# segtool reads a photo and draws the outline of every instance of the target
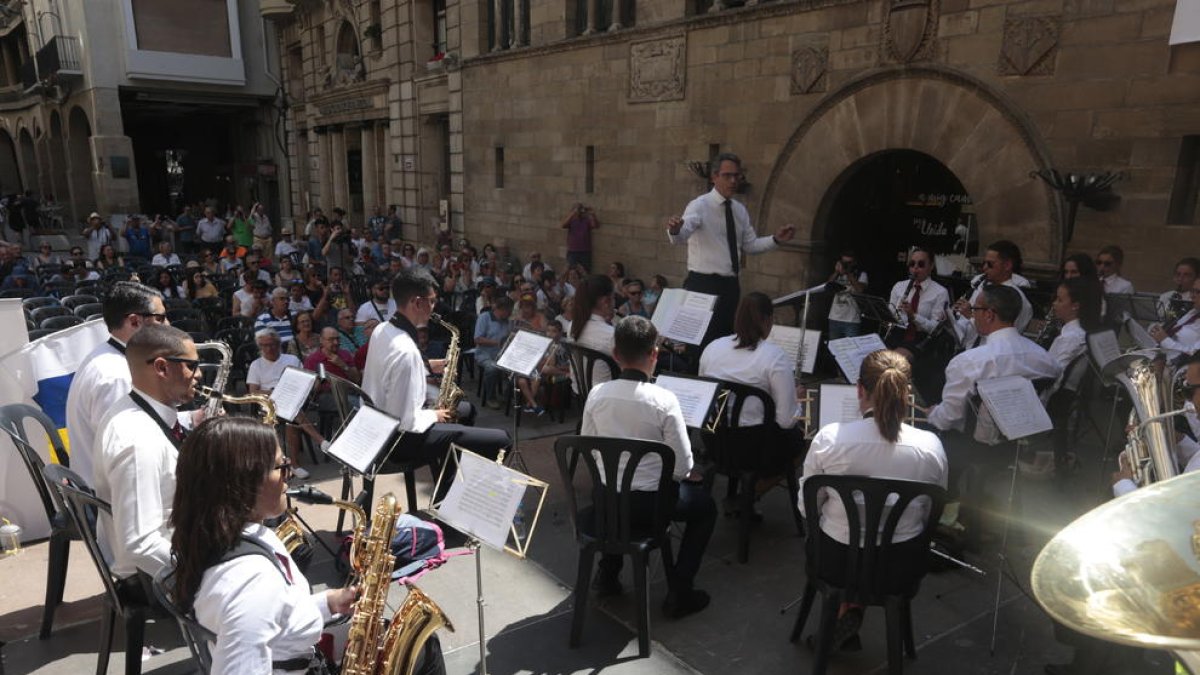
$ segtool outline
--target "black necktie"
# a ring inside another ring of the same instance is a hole
[[[725,211],[726,231],[726,235],[733,274],[735,277],[739,272],[739,258],[737,244],[736,230],[732,207],[732,200],[728,199],[724,202]]]

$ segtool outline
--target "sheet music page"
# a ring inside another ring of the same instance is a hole
[[[1086,335],[1086,340],[1093,359],[1101,369],[1107,364],[1121,355],[1120,347],[1115,333],[1111,329]]]
[[[1140,348],[1147,349],[1157,348],[1158,344],[1149,334],[1145,328],[1137,321],[1132,318],[1128,318],[1124,323],[1127,331]]]
[[[819,412],[818,424],[820,429],[832,423],[855,421],[862,418],[858,402],[856,385],[827,383],[821,383],[819,390],[818,408]]]
[[[692,428],[702,428],[718,387],[718,383],[688,378],[684,378],[667,375],[659,375],[654,383],[674,393],[679,401],[683,414],[686,426]]]
[[[327,452],[360,473],[367,473],[372,463],[391,440],[399,425],[398,420],[374,408],[364,405],[358,411],[344,429],[332,442]]]
[[[651,320],[660,334],[664,334],[679,306],[683,304],[686,293],[683,289],[675,288],[665,288],[662,292]]]
[[[882,340],[877,334],[872,333],[865,335],[832,340],[827,343],[844,375],[849,383],[857,383],[862,362],[866,356],[875,351],[887,349]]]
[[[776,324],[772,328],[771,332],[767,337],[767,341],[780,347],[794,362],[798,361],[803,335],[803,330],[797,327],[784,326]]]
[[[981,380],[977,384],[977,390],[1000,431],[1007,439],[1012,440],[1051,430],[1053,425],[1030,380],[1017,376]]]
[[[473,453],[464,451],[459,454],[459,474],[438,508],[438,515],[452,526],[476,538],[494,549],[504,550],[508,535],[526,488],[524,475]]]
[[[652,321],[663,337],[698,346],[702,341],[712,317],[712,308],[717,300],[715,295],[696,293],[679,289],[665,289],[656,308]]]
[[[499,367],[522,376],[530,377],[536,372],[552,342],[548,336],[525,330],[521,330],[516,332],[508,343],[497,362]]]
[[[293,367],[287,367],[284,371],[271,393],[270,398],[274,404],[277,417],[288,421],[294,421],[300,413],[306,403],[317,378],[316,373]]]
[[[707,294],[686,290],[682,307],[693,310],[713,312],[717,299],[716,295]]]

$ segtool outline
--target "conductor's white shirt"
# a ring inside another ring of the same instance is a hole
[[[272,669],[272,662],[304,657],[310,654],[331,614],[325,592],[312,593],[309,583],[274,532],[260,524],[250,524],[244,528],[243,535],[259,541],[286,562],[285,569],[291,576],[291,582],[267,556],[255,554],[241,556],[209,568],[204,574],[194,602],[195,614],[198,622],[216,634],[216,643],[210,646],[213,675],[228,673],[282,673]]]
[[[438,420],[436,410],[423,409],[426,398],[426,369],[424,360],[417,345],[407,332],[389,321],[381,324],[374,330],[369,340],[367,356],[363,370],[363,390],[372,400],[376,408],[400,420],[400,429],[406,431],[424,432]]]
[[[71,469],[77,473],[90,485],[95,485],[94,464],[94,443],[102,420],[115,403],[128,394],[131,388],[131,376],[125,355],[106,340],[94,348],[74,375],[69,388],[66,406],[66,415]]]
[[[963,346],[968,349],[972,347],[979,336],[973,321],[970,317],[961,317],[956,314],[955,319],[957,330]],[[1024,292],[1020,290],[1022,308],[1014,325],[1018,332],[1023,332],[1033,317],[1033,309]],[[1029,288],[1032,284],[1022,276],[1013,274],[1007,281],[1000,284],[1019,289]],[[978,299],[981,294],[986,283],[980,282],[982,275],[978,275],[972,279],[972,285],[979,283],[974,292],[970,295],[969,302],[970,306],[978,306]]]
[[[120,399],[102,421],[95,445],[96,463],[94,487],[98,496],[112,505],[112,515],[102,514],[99,519],[101,540],[111,553],[113,572],[120,577],[132,576],[139,569],[153,576],[170,561],[171,531],[169,524],[175,489],[175,473],[178,451],[156,421],[127,395]],[[142,392],[138,392],[168,428],[173,427],[178,418],[177,411]]]
[[[829,424],[821,428],[814,438],[806,455],[798,500],[803,512],[803,482],[813,475],[863,475],[878,478],[910,480],[934,484],[946,488],[948,465],[941,442],[935,434],[905,424],[901,425],[897,443],[891,443],[881,435],[874,420],[868,418],[849,422]],[[817,502],[821,512],[821,529],[832,538],[845,545],[849,544],[849,523],[842,500],[822,489],[818,495]],[[914,500],[899,518],[893,541],[905,541],[919,535],[928,514],[929,504],[924,500]]]
[[[692,200],[687,206],[682,217],[683,223],[677,235],[667,234],[671,244],[688,243],[687,267],[690,272],[734,276],[726,233],[725,198],[715,189]],[[777,248],[773,236],[759,237],[753,228],[746,207],[736,200],[731,200],[735,231],[735,236],[739,251],[751,254],[764,252]]]
[[[794,376],[795,362],[777,345],[763,340],[754,348],[735,348],[736,336],[731,335],[716,339],[706,347],[700,359],[699,375],[753,386],[768,392],[775,404],[775,421],[782,428],[794,427],[798,410]],[[763,423],[763,406],[757,398],[749,398],[742,408],[740,423],[744,425],[757,425]]]
[[[950,302],[949,293],[945,287],[930,278],[919,283],[920,294],[914,319],[918,332],[931,333],[945,317]],[[894,285],[888,302],[895,310],[900,326],[908,328],[908,316],[904,310],[919,286],[915,281],[910,289],[908,280],[901,280]]]
[[[606,436],[662,442],[673,450],[675,455],[674,480],[682,480],[693,468],[693,457],[683,415],[677,398],[672,392],[648,382],[625,379],[620,379],[595,386],[589,394],[582,417],[581,434],[587,436]],[[662,465],[657,456],[647,456],[637,466],[630,487],[636,491],[657,491]],[[623,460],[617,468],[617,476],[622,476],[625,464]]]
[[[1059,378],[1063,368],[1047,351],[1018,333],[1016,328],[1008,327],[992,332],[985,342],[954,357],[947,366],[942,401],[930,409],[927,420],[938,429],[963,431],[969,405],[969,398],[976,393],[976,383],[980,380],[1009,376],[1020,376],[1032,380],[1044,378]],[[999,440],[985,415],[978,419],[976,439],[989,443]]]

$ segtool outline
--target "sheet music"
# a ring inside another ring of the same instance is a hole
[[[981,380],[977,384],[977,391],[999,430],[1007,439],[1012,440],[1051,430],[1053,425],[1030,380],[1017,376]]]
[[[333,442],[326,452],[360,473],[367,474],[372,464],[391,440],[399,425],[399,420],[364,404]]]
[[[857,386],[847,384],[821,383],[819,390],[819,400],[818,404],[819,414],[818,423],[820,429],[831,423],[836,423],[854,421],[862,418],[857,395]]]
[[[686,426],[692,428],[702,428],[717,391],[718,383],[690,378],[677,377],[668,375],[659,375],[654,383],[674,393],[679,401],[683,414]]]
[[[536,372],[552,342],[551,338],[537,333],[525,330],[515,332],[497,361],[499,367],[522,376],[530,377]]]
[[[776,324],[767,338],[768,341],[779,346],[795,361],[799,372],[812,374],[816,359],[820,346],[821,332],[814,330],[803,330],[797,327],[783,326]],[[803,363],[800,363],[799,358],[802,353],[804,358]]]
[[[317,378],[314,372],[287,366],[269,397],[274,403],[277,417],[288,421],[295,421],[306,403]]]
[[[459,452],[458,457],[458,476],[438,507],[438,515],[451,525],[497,550],[504,550],[511,526],[526,490],[526,476],[471,452]]]
[[[712,310],[717,299],[715,295],[697,293],[680,289],[665,289],[656,307],[652,321],[663,337],[693,345],[699,345],[702,341],[712,317]]]
[[[1120,347],[1115,332],[1110,330],[1087,334],[1086,339],[1092,358],[1101,369],[1106,365],[1121,355]]]
[[[887,348],[878,334],[871,333],[866,335],[830,340],[827,344],[848,382],[857,383],[862,362],[868,354]]]
[[[1128,318],[1124,323],[1127,331],[1141,349],[1153,349],[1159,346],[1157,342],[1153,339],[1142,325],[1132,318]]]

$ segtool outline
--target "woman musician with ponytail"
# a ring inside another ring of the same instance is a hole
[[[811,443],[804,465],[799,504],[803,511],[803,480],[818,474],[855,475],[926,482],[946,487],[948,464],[941,442],[935,434],[903,423],[907,414],[911,367],[906,358],[895,351],[879,350],[868,355],[862,363],[857,389],[859,407],[865,419],[827,425],[821,429]],[[900,584],[924,574],[928,547],[912,545],[922,529],[926,515],[920,502],[911,503],[898,521],[889,555],[889,576]],[[849,523],[841,500],[822,493],[817,502],[822,513],[818,545],[823,548],[821,577],[836,582],[846,574],[849,537]],[[835,632],[835,651],[848,640],[855,638],[863,615],[862,607],[843,603]]]

